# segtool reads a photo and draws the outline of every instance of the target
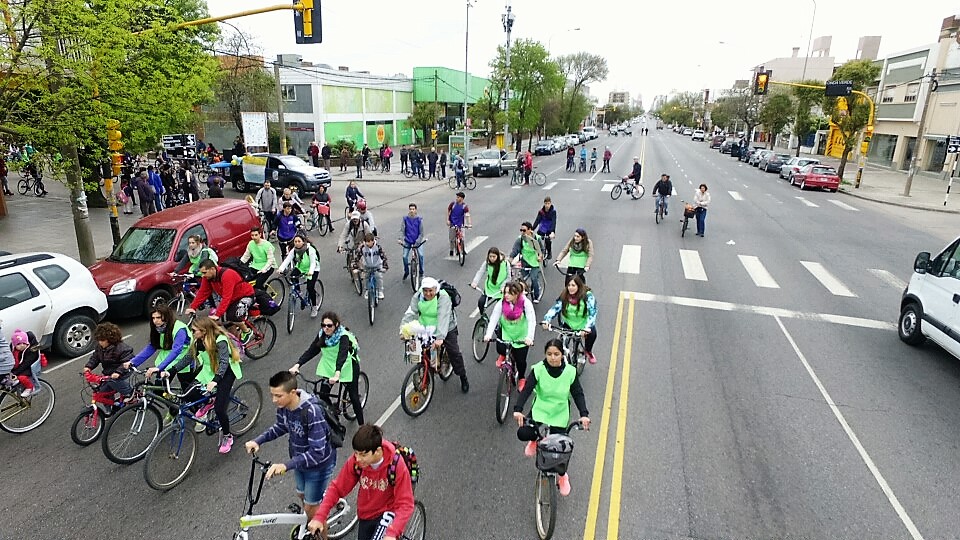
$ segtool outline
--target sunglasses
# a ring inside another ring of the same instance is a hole
[[[321,326],[325,328],[333,328],[337,325],[330,323],[322,323]]]
[[[522,233],[524,233],[528,231],[529,230],[525,228],[521,228],[520,231]]]

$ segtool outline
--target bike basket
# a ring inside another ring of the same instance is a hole
[[[317,211],[318,214],[322,216],[326,216],[330,214],[330,209],[329,205],[316,205],[315,207]]]
[[[537,445],[536,462],[536,467],[541,471],[561,474],[565,474],[569,462],[572,455],[574,444],[573,439],[568,436],[560,434],[552,434],[540,440]]]

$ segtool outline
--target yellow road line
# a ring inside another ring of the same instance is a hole
[[[599,433],[589,501],[583,540],[596,540],[596,526],[599,508],[607,441],[612,410],[613,391],[616,378],[616,368],[619,351],[619,346],[623,312],[624,296],[620,293],[619,298],[612,350],[609,363],[605,394]]]
[[[610,492],[609,509],[607,529],[607,538],[618,539],[621,504],[622,475],[625,449],[629,394],[630,373],[635,302],[631,292],[630,297],[623,357],[623,366],[621,374],[621,389],[618,399],[618,417],[611,487]]]

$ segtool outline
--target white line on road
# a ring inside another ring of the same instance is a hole
[[[494,186],[494,184],[489,184],[482,187],[485,189],[493,188]]]
[[[95,351],[92,351],[82,355],[74,358],[50,368],[43,371],[42,374],[46,374],[51,373],[55,371],[73,363],[79,360],[89,357]],[[131,338],[132,334],[122,336],[124,340]]]
[[[738,255],[739,260],[757,287],[769,288],[781,288],[761,262],[757,256]]]
[[[399,395],[376,421],[375,425],[382,427],[385,423],[400,406],[400,398]]]
[[[477,307],[475,307],[473,311],[470,313],[469,318],[474,319],[472,318],[476,318],[479,314],[479,308]]]
[[[736,191],[728,191],[729,195],[735,200],[740,201],[744,200],[740,193]]]
[[[474,249],[486,240],[489,237],[487,236],[478,235],[472,239],[466,244],[465,249],[466,253],[470,253]]]
[[[559,178],[556,180],[561,181],[568,181],[572,182],[578,180],[575,178]]]
[[[747,313],[770,316],[776,316],[807,321],[828,323],[870,329],[895,331],[897,327],[895,323],[878,320],[823,313],[807,312],[772,307],[741,304],[696,298],[672,296],[628,291],[621,291],[622,295],[633,295],[634,300],[660,303],[722,311]]]
[[[828,203],[829,202],[843,209],[847,210],[856,211],[860,210],[843,202],[838,200],[832,199],[828,199]]]
[[[641,246],[637,245],[623,245],[621,255],[619,266],[619,272],[621,273],[640,274],[641,250]]]
[[[612,183],[606,183],[601,187],[601,192],[610,192],[616,184]]]
[[[834,415],[869,470],[913,539],[922,540],[923,537],[905,510],[889,485],[851,427],[799,348],[792,336],[787,330],[779,317],[773,316],[788,341]]]
[[[708,281],[701,259],[698,252],[694,250],[690,250],[680,249],[679,252],[685,278],[689,280]]]
[[[616,179],[606,179],[602,181],[606,183],[617,183],[621,181],[622,180]]]
[[[520,189],[523,187],[520,185],[516,185],[512,186],[512,189]]]
[[[541,189],[546,190],[550,190],[554,188],[558,183],[559,182],[552,182],[547,184]]]
[[[818,207],[820,206],[816,204],[811,201],[810,201],[803,197],[799,196],[796,196],[798,197],[794,197],[797,199],[805,205],[809,207]]]
[[[814,262],[800,261],[803,266],[826,288],[833,294],[837,296],[852,297],[858,297],[851,291],[825,268],[822,264]]]
[[[888,284],[901,291],[906,288],[906,282],[887,270],[877,269],[868,269],[868,272],[872,273],[874,276]]]

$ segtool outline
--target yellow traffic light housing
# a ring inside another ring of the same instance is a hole
[[[294,8],[295,38],[296,44],[310,44],[322,42],[322,30],[319,0],[293,0]]]
[[[124,148],[122,141],[122,132],[119,130],[120,126],[120,121],[113,119],[107,120],[107,133],[108,147],[110,151],[118,152]]]
[[[771,73],[768,69],[767,71],[761,71],[756,74],[754,89],[754,95],[766,95],[768,91]]]
[[[119,177],[122,172],[122,166],[123,156],[118,153],[113,153],[111,157],[112,170],[113,176]]]

